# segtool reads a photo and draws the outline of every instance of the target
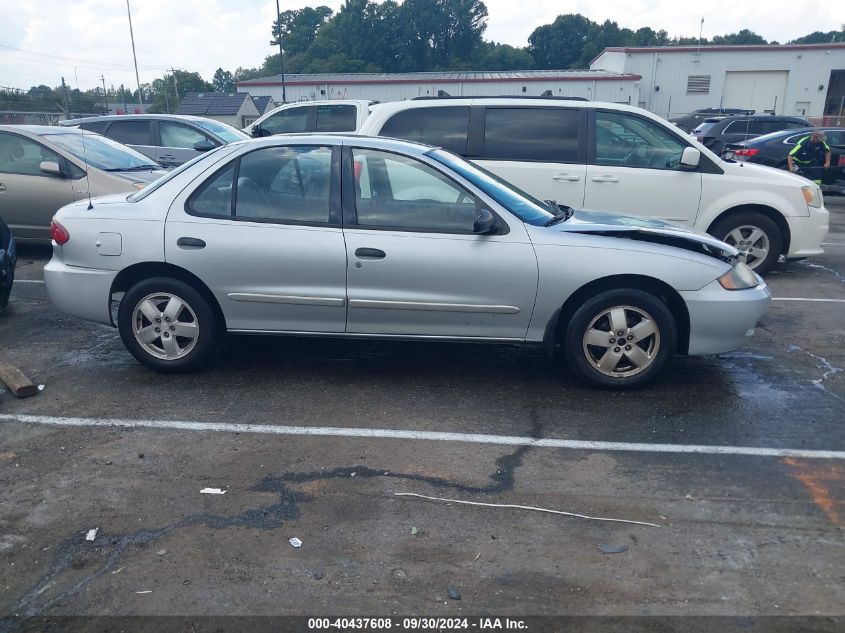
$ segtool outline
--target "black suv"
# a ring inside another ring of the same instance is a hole
[[[685,132],[691,132],[706,119],[711,117],[737,114],[746,115],[754,114],[755,111],[735,108],[704,108],[698,109],[687,115],[670,119],[670,122],[674,124]]]
[[[728,115],[721,119],[704,131],[704,133],[699,139],[706,147],[720,156],[728,144],[736,144],[763,135],[783,130],[809,127],[809,123],[805,118],[766,114],[755,114],[753,115]]]

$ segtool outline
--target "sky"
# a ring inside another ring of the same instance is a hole
[[[6,0],[0,27],[0,86],[26,89],[37,84],[60,85],[62,75],[69,86],[84,90],[100,85],[102,75],[108,87],[123,85],[136,87],[125,0]],[[581,13],[597,23],[609,19],[634,30],[646,26],[674,35],[697,36],[702,16],[705,38],[750,28],[768,40],[783,42],[812,32],[838,30],[845,21],[845,4],[840,0],[816,0],[805,5],[791,0],[739,3],[734,0],[708,0],[698,7],[686,2],[655,0],[596,1],[536,0],[485,0],[489,15],[485,39],[525,47],[529,35],[538,26],[552,22],[558,14]],[[275,16],[275,0],[130,0],[141,84],[161,76],[171,67],[198,72],[209,81],[217,68],[258,67],[274,49],[270,45],[270,27]],[[281,10],[323,5],[338,10],[343,0],[326,0],[319,2],[280,0]]]

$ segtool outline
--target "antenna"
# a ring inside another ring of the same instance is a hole
[[[80,129],[82,137],[83,160],[85,165],[85,174],[87,195],[89,204],[88,205],[87,210],[92,210],[93,206],[91,197],[89,173],[90,169],[87,159],[87,154],[85,140],[85,129],[80,124]],[[74,67],[75,78],[77,91],[79,91],[78,75],[76,67]]]

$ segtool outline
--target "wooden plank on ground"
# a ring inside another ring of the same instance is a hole
[[[36,385],[25,375],[15,367],[4,362],[0,361],[0,379],[8,387],[12,394],[19,398],[29,397],[39,393]]]

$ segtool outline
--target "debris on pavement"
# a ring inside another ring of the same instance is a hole
[[[549,513],[596,521],[615,522],[653,527],[663,527],[657,524],[646,522],[632,520],[612,518],[598,517],[551,509],[513,504],[500,504],[468,501],[430,496],[413,493],[406,493],[396,492],[393,496],[401,496],[414,497],[434,501],[466,505],[501,508],[510,508]]]
[[[599,544],[598,548],[602,554],[617,554],[626,552],[628,549],[627,545],[621,545]]]
[[[41,384],[37,386],[38,390],[39,391],[43,391],[45,389],[45,385],[43,384]]]
[[[152,590],[145,590],[143,591],[137,591],[134,593],[139,594],[148,594],[152,593]]]
[[[289,544],[295,548],[300,548],[302,545],[302,541],[295,537],[293,537],[289,539]]]
[[[126,567],[122,567],[116,570],[111,572],[112,576],[113,575],[120,573]]]
[[[15,367],[4,362],[0,361],[0,379],[9,389],[15,397],[20,398],[30,397],[38,393],[38,389],[27,376]]]
[[[221,495],[226,493],[226,490],[218,488],[207,488],[201,489],[200,494],[206,494]]]
[[[461,595],[458,589],[452,586],[448,586],[447,591],[448,597],[453,600],[461,600]]]
[[[417,535],[418,533],[418,529],[417,527],[412,525],[410,528],[410,534],[413,535]]]
[[[95,528],[87,531],[86,535],[85,540],[93,542],[95,539],[97,535],[98,531],[99,528]]]

